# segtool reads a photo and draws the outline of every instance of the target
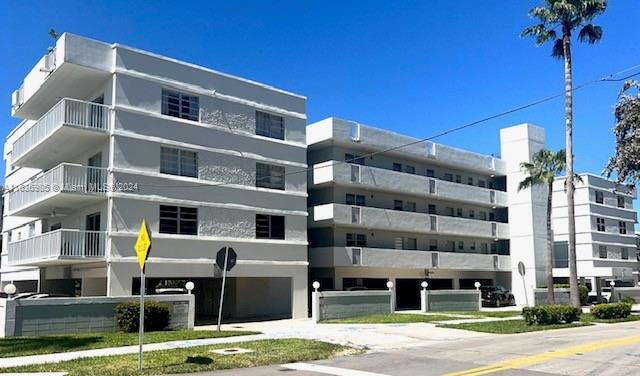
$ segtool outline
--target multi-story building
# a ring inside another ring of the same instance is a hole
[[[329,118],[307,126],[308,163],[312,170],[309,175],[309,246],[310,278],[319,280],[325,288],[345,289],[362,288],[384,288],[388,279],[395,282],[398,308],[418,307],[420,281],[427,279],[432,289],[473,288],[475,282],[511,286],[511,269],[506,183],[506,163],[501,159],[412,138],[388,131],[334,118]]]
[[[154,238],[147,266],[147,291],[152,293],[157,285],[179,286],[186,280],[194,280],[198,314],[216,314],[221,272],[215,265],[215,254],[221,247],[232,246],[238,254],[237,266],[229,273],[224,316],[239,318],[273,316],[307,317],[307,297],[306,174],[292,172],[306,169],[306,97],[122,45],[99,42],[66,33],[59,38],[55,46],[29,71],[19,89],[13,93],[12,116],[24,119],[7,137],[4,151],[7,187],[3,250],[0,269],[2,285],[12,281],[19,290],[113,296],[139,292],[139,272],[133,247],[142,219],[147,219]]]
[[[635,285],[633,272],[637,270],[638,264],[636,256],[636,238],[634,227],[637,220],[633,202],[636,197],[635,189],[608,180],[592,174],[580,174],[580,181],[576,182],[575,199],[576,253],[578,276],[588,278],[592,287],[603,286],[608,279],[623,281],[630,285]],[[569,277],[568,266],[568,232],[566,195],[564,190],[566,177],[556,179],[554,186],[552,220],[554,235],[554,277],[565,278]]]

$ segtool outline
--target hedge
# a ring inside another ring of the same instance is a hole
[[[523,318],[528,325],[547,325],[567,323],[571,323],[578,320],[582,312],[580,308],[577,308],[570,305],[540,305],[542,306],[529,307],[525,307],[522,312]]]
[[[168,327],[171,316],[169,305],[153,301],[146,301],[144,305],[144,327],[145,331],[159,331],[164,330]],[[139,316],[140,306],[139,302],[125,302],[117,305],[115,309],[115,317],[118,327],[125,332],[137,332],[139,329]]]
[[[631,304],[622,302],[617,303],[602,304],[595,306],[591,309],[591,312],[594,317],[598,319],[620,319],[628,317],[631,313]]]

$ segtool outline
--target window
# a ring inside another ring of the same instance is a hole
[[[404,240],[403,249],[408,250],[417,250],[417,239],[415,238],[404,238]]]
[[[447,243],[446,250],[449,251],[454,252],[455,250],[455,241],[447,241]]]
[[[347,233],[346,236],[346,246],[351,247],[367,247],[366,234]]]
[[[490,247],[491,253],[492,254],[497,254],[497,243],[491,243]]]
[[[472,177],[468,177],[467,182],[468,185],[473,185],[473,179]]]
[[[480,211],[479,214],[479,219],[482,220],[487,220],[487,213],[483,211]]]
[[[415,167],[413,166],[405,166],[405,170],[404,168],[405,173],[414,174],[415,174]]]
[[[360,165],[364,165],[365,163],[364,158],[360,156],[354,154],[346,153],[345,156],[345,162],[350,163],[358,164]]]
[[[197,208],[160,205],[160,211],[159,232],[162,233],[189,235],[197,235],[198,229],[198,217]]]
[[[617,196],[617,206],[621,208],[625,208],[625,198],[622,196]]]
[[[7,242],[10,243],[12,242],[12,231],[8,231],[7,234]]]
[[[605,232],[606,231],[605,224],[605,219],[603,218],[596,218],[597,231],[601,232]]]
[[[196,96],[163,89],[162,92],[162,114],[194,121],[199,121],[199,98]]]
[[[453,180],[453,175],[449,173],[445,173],[444,176],[444,180],[452,182]]]
[[[347,193],[346,196],[346,204],[349,205],[361,206],[365,206],[366,204],[365,196],[363,195],[355,194],[351,194]]]
[[[283,216],[270,215],[256,214],[256,238],[263,239],[285,239],[285,217]]]
[[[454,208],[450,207],[446,207],[445,210],[445,215],[449,216],[453,216],[454,214]]]
[[[456,212],[456,216],[458,217],[462,217],[463,215],[463,209],[461,208],[457,208]]]
[[[456,175],[456,183],[460,183],[462,182],[462,178],[461,175]]]
[[[261,163],[256,163],[256,187],[268,188],[272,189],[285,190],[285,166],[280,166]]]
[[[470,242],[470,249],[471,251],[475,251],[476,249],[476,242]]]
[[[627,231],[626,222],[622,221],[619,221],[619,233],[622,234],[627,234]]]
[[[193,177],[198,177],[198,161],[197,152],[175,148],[161,147],[160,166],[160,172],[166,174]]]
[[[483,188],[486,187],[486,182],[483,180],[478,180],[478,186]]]
[[[275,115],[259,111],[256,111],[256,135],[259,135],[276,139],[284,140],[285,136],[284,131],[284,118],[280,116]]]
[[[604,195],[602,191],[595,191],[595,197],[596,203],[603,204],[604,202]]]
[[[432,204],[429,204],[428,207],[428,214],[436,214],[436,205]]]
[[[475,218],[475,211],[472,209],[470,209],[469,212],[469,218]]]
[[[29,223],[28,228],[28,236],[29,238],[35,236],[35,223],[31,222],[33,223]]]
[[[402,170],[402,164],[398,163],[393,163],[393,170],[396,171],[401,172]]]
[[[438,241],[435,239],[431,239],[429,242],[429,251],[437,251],[438,249]]]
[[[394,210],[402,211],[403,209],[403,201],[401,200],[394,200]]]
[[[488,252],[488,244],[486,243],[481,243],[481,253],[487,254]]]
[[[417,210],[417,204],[414,202],[407,202],[405,205],[405,211],[414,212],[418,211]]]
[[[463,250],[464,248],[464,242],[462,241],[458,241],[458,250]]]
[[[435,171],[432,169],[427,169],[426,172],[426,176],[429,177],[435,177]]]
[[[599,248],[599,258],[607,258],[607,247],[603,245],[600,245]]]
[[[624,260],[628,260],[629,258],[629,252],[628,248],[621,248],[621,258]]]
[[[489,215],[489,220],[491,221],[495,221],[495,214],[494,212],[490,212]]]

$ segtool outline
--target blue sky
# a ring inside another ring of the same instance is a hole
[[[541,0],[431,1],[403,1],[400,6],[387,1],[285,1],[239,2],[191,1],[179,6],[174,1],[5,1],[0,17],[0,91],[4,110],[0,111],[0,125],[5,136],[19,121],[10,117],[10,94],[51,43],[47,33],[49,27],[111,42],[118,42],[266,83],[307,96],[309,123],[333,115],[420,137],[427,137],[442,131],[563,90],[563,65],[550,57],[550,46],[536,48],[532,40],[519,38],[520,31],[533,22],[527,16],[528,8],[540,4]],[[640,63],[639,40],[640,6],[636,0],[610,1],[608,12],[596,21],[605,29],[602,43],[592,46],[574,45],[575,82],[587,81]],[[575,97],[575,149],[577,170],[600,173],[613,149],[613,108],[621,83],[601,83],[578,92]],[[499,128],[521,122],[530,122],[546,128],[549,148],[564,148],[564,103],[559,99],[548,103],[441,138],[436,141],[485,153],[499,153]]]

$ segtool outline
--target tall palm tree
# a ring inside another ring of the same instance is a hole
[[[574,197],[575,185],[574,176],[572,135],[573,131],[572,112],[572,66],[571,43],[573,33],[578,30],[578,40],[590,44],[598,42],[602,37],[603,32],[601,27],[592,24],[593,19],[605,11],[607,4],[607,0],[544,0],[544,6],[532,8],[529,12],[530,16],[538,20],[539,24],[527,28],[522,32],[521,36],[535,38],[536,45],[540,46],[549,41],[553,41],[552,56],[564,60],[565,92],[566,142],[567,195],[569,235],[568,245],[571,303],[578,308],[580,304],[576,259],[576,249]],[[556,32],[557,28],[560,33]]]
[[[526,162],[521,163],[521,168],[527,176],[524,180],[519,183],[518,191],[540,185],[544,185],[548,188],[547,197],[547,258],[546,262],[547,284],[547,304],[555,304],[553,281],[553,236],[551,220],[552,216],[553,183],[556,176],[564,172],[566,165],[566,158],[565,151],[561,150],[555,153],[552,151],[543,149],[534,154],[530,163]]]

